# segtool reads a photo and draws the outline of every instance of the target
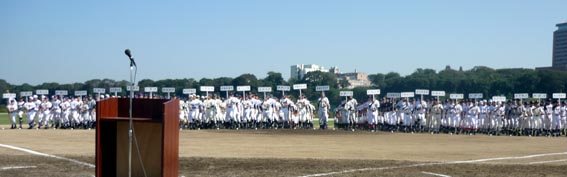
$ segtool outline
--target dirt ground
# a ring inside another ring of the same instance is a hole
[[[225,130],[191,131],[180,131],[180,176],[299,176],[319,174],[326,174],[332,176],[430,176],[437,174],[449,176],[567,176],[567,138],[474,136],[452,135],[402,134],[336,131],[302,130],[229,131]],[[0,144],[16,146],[44,153],[61,156],[94,164],[95,130],[0,130]],[[92,176],[95,169],[52,158],[36,156],[23,152],[0,147],[0,176]],[[1,169],[15,166],[37,166],[33,168],[21,169]]]

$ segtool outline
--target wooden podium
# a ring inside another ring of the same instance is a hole
[[[178,177],[179,123],[178,117],[179,111],[179,101],[174,99],[172,100],[156,99],[134,99],[132,113],[134,129],[134,133],[139,145],[139,153],[136,147],[134,140],[132,144],[132,176],[144,176],[138,153],[140,155],[148,176]],[[97,103],[96,156],[96,176],[101,177],[124,176],[128,176],[128,141],[129,119],[129,98],[111,98],[102,100]]]

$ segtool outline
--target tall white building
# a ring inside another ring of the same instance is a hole
[[[325,70],[325,68],[321,66],[313,64],[299,64],[297,65],[292,65],[291,67],[290,78],[294,78],[299,80],[304,78],[305,75],[310,72],[319,71],[324,72],[328,72],[328,70]]]

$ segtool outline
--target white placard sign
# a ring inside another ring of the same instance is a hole
[[[415,93],[413,92],[402,92],[401,95],[402,98],[410,98],[415,97]]]
[[[450,99],[464,99],[464,94],[450,94]]]
[[[122,92],[122,88],[120,87],[111,87],[110,89],[109,87],[109,92],[116,93],[121,93]]]
[[[171,96],[172,95],[170,94],[175,92],[175,88],[173,87],[163,87],[162,89],[162,93],[167,93],[167,97],[169,100]]]
[[[343,97],[344,96],[345,97],[349,96],[353,96],[353,91],[340,91],[340,96]]]
[[[380,95],[380,91],[381,93],[380,89],[369,89],[371,90],[367,90],[367,95]]]
[[[506,102],[506,97],[504,96],[493,96],[492,99],[493,101],[498,102]]]
[[[65,96],[68,95],[68,91],[66,90],[56,90],[55,93],[55,95]]]
[[[516,93],[515,95],[514,93],[514,98],[517,99],[525,99],[529,98],[529,94],[527,93]]]
[[[106,89],[104,88],[94,88],[93,91],[95,93],[102,94],[106,92]]]
[[[329,91],[330,89],[331,88],[327,85],[323,86],[316,86],[316,91],[318,92]]]
[[[395,98],[393,99],[401,98],[401,93],[387,93],[386,97],[389,98]]]
[[[295,84],[294,86],[293,84],[293,89],[296,90],[307,89],[307,84]]]
[[[567,97],[566,98],[567,95],[564,93],[553,93],[552,98],[555,99],[566,99]]]
[[[22,97],[26,97],[34,95],[33,94],[33,92],[31,91],[23,91],[25,92],[20,92],[20,96]]]
[[[36,90],[36,94],[39,95],[48,95],[49,94],[49,90],[41,89],[43,90]]]
[[[447,95],[446,94],[445,91],[431,91],[431,96],[443,97]]]
[[[416,95],[429,95],[430,93],[430,91],[425,89],[416,89],[415,92]]]
[[[282,85],[278,85],[277,88],[278,91],[290,91],[291,89],[291,87],[289,86]]]
[[[144,92],[157,92],[158,90],[158,88],[156,87],[145,87],[144,90]]]
[[[214,92],[215,89],[214,86],[201,86],[200,89],[201,92]]]
[[[272,87],[258,87],[258,92],[272,92]]]
[[[135,89],[133,91],[135,92],[140,91],[140,87],[138,86],[134,86],[133,88]],[[132,91],[132,87],[133,86],[127,86],[127,91]]]
[[[220,89],[220,91],[234,91],[234,86],[221,86]]]
[[[533,93],[532,96],[533,98],[538,99],[547,99],[547,94],[543,93]]]
[[[163,87],[162,90],[163,93],[171,93],[175,92],[175,88],[173,87]]]
[[[14,93],[4,93],[3,95],[3,99],[5,99],[16,98],[16,94]]]
[[[251,86],[237,86],[237,91],[242,92],[246,91],[250,91],[251,90]]]
[[[79,91],[75,91],[74,94],[76,96],[86,96],[87,95],[87,91],[85,90],[77,90]]]
[[[468,96],[469,99],[483,99],[483,93],[470,93]]]
[[[183,94],[195,94],[196,93],[196,89],[192,88],[187,88],[189,89],[183,89]]]

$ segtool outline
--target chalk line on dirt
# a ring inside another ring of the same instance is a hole
[[[453,164],[474,163],[492,161],[506,160],[523,159],[533,158],[547,156],[563,155],[567,155],[567,152],[564,152],[560,153],[537,154],[532,155],[513,157],[508,157],[492,158],[472,160],[458,161],[441,162],[431,163],[425,163],[408,165],[398,166],[387,167],[375,168],[366,168],[358,169],[346,170],[335,172],[324,173],[316,174],[301,176],[299,177],[314,177],[327,176],[341,174],[359,172],[368,171],[372,171],[387,170],[405,168],[425,166],[440,165]]]
[[[547,161],[533,162],[527,163],[530,164],[537,164],[552,163],[559,162],[563,162],[567,161],[567,159],[563,159],[561,160],[557,160]]]
[[[452,177],[447,175],[435,173],[430,172],[422,171],[423,174],[432,175],[432,176],[445,177]]]
[[[25,169],[32,168],[36,168],[36,166],[13,166],[11,167],[0,167],[0,170],[5,170],[20,169]]]
[[[47,154],[31,150],[14,146],[2,144],[0,144],[0,147],[2,147],[6,148],[20,151],[35,155],[46,157],[54,158],[56,159],[68,161],[76,164],[86,166],[91,168],[95,168],[95,165],[90,163],[83,162],[76,160],[58,156]]]

